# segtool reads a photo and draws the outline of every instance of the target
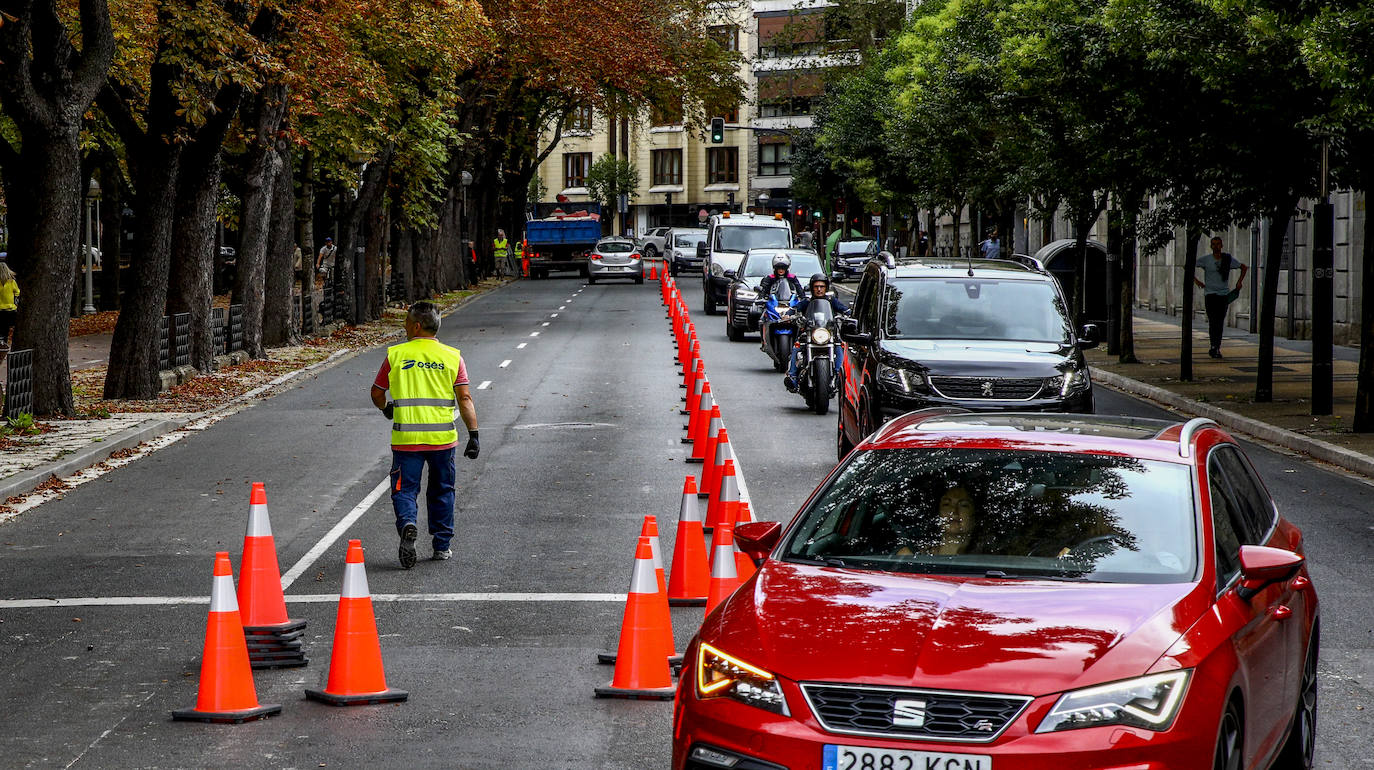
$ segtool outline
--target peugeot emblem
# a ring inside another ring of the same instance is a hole
[[[993,381],[989,380],[983,382],[981,386],[981,392],[984,397],[992,397],[994,394],[994,385]]]
[[[926,714],[926,700],[895,700],[893,708],[892,722],[894,726],[920,728],[924,726]]]

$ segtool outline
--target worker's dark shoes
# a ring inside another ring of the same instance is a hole
[[[789,375],[784,377],[784,384],[787,390],[792,393],[796,393],[798,389],[794,378]]]
[[[433,554],[432,559],[437,561],[448,560],[452,557],[452,549],[444,549],[442,550],[435,550]]]
[[[401,537],[398,554],[400,564],[403,569],[409,570],[416,564],[417,556],[415,545],[418,535],[418,527],[414,524],[405,524],[401,531]]]

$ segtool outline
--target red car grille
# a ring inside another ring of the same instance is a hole
[[[1030,701],[1029,697],[849,685],[803,684],[802,689],[812,710],[823,728],[829,732],[887,737],[966,742],[987,742],[993,740],[1005,730]]]
[[[1040,393],[1044,380],[1040,378],[1014,378],[944,377],[936,376],[930,378],[932,386],[943,397],[954,399],[1001,400],[1030,400]]]

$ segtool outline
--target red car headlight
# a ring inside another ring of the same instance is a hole
[[[790,716],[780,685],[774,674],[723,652],[705,643],[700,643],[698,651],[696,665],[696,691],[699,698],[703,700],[717,697],[728,697],[756,707],[786,716]]]
[[[1192,670],[1179,670],[1066,692],[1058,701],[1036,730],[1041,733],[1107,725],[1123,725],[1158,731],[1168,729],[1181,704]]]

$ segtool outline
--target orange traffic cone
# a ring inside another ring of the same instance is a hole
[[[668,603],[672,606],[698,606],[704,604],[709,587],[709,568],[702,526],[702,513],[694,477],[688,474],[685,479],[673,559],[667,590]]]
[[[668,700],[675,696],[671,673],[665,651],[670,651],[673,645],[669,628],[667,603],[657,589],[653,565],[652,544],[647,536],[641,536],[638,541],[630,588],[626,602],[613,677],[609,685],[595,688],[594,693],[598,697]]]
[[[707,460],[703,468],[699,496],[709,499],[710,495],[707,490],[718,489],[720,475],[726,460],[734,459],[729,442],[728,429],[722,426],[715,440],[708,443]]]
[[[657,262],[653,260],[650,260],[650,273],[648,277],[650,281],[651,280],[658,281]]]
[[[655,516],[651,514],[645,516],[641,531],[641,537],[649,537],[658,589],[666,606],[667,598],[665,576],[658,533],[658,529]],[[673,638],[670,613],[666,620],[668,629],[667,638],[669,642],[668,659],[671,667],[679,667],[682,662],[682,655],[676,653],[673,647]],[[613,664],[616,660],[616,653],[602,652],[598,654],[598,663],[607,664]]]
[[[690,455],[686,461],[690,463],[704,463],[707,456],[707,448],[709,444],[709,437],[713,431],[718,435],[722,425],[720,409],[713,401],[709,414],[709,419],[703,421],[700,425],[699,430],[693,440],[693,447]]]
[[[698,359],[695,365],[691,387],[688,394],[683,400],[687,402],[683,407],[679,409],[680,414],[691,415],[700,399],[700,391],[706,380],[704,368],[704,363]]]
[[[172,711],[173,720],[230,723],[239,723],[281,713],[282,707],[276,704],[260,705],[257,699],[249,658],[234,590],[233,576],[228,552],[217,552],[215,557],[210,608],[207,621],[197,702],[194,708]]]
[[[737,576],[741,584],[750,579],[756,571],[756,567],[752,559],[736,547],[734,552]],[[746,523],[752,519],[747,502],[740,501],[738,508],[740,514],[735,524]]]
[[[749,500],[740,500],[738,507],[738,514],[735,520],[736,525],[755,521],[751,513]]]
[[[707,518],[704,526],[706,530],[713,531],[719,527],[728,524],[733,525],[736,517],[739,498],[738,484],[733,460],[726,460],[720,476],[720,481],[717,494],[708,501]]]
[[[701,391],[697,401],[696,407],[690,414],[687,426],[687,435],[681,439],[682,443],[694,443],[695,437],[699,435],[705,422],[709,421],[711,407],[713,400],[709,379],[703,377],[701,381]]]
[[[251,489],[249,518],[246,530],[240,566],[240,578],[237,593],[238,604],[246,633],[261,633],[274,632],[281,634],[306,627],[306,620],[288,620],[267,504],[264,483],[254,482]]]
[[[406,700],[409,692],[387,688],[374,613],[367,582],[361,541],[355,539],[348,542],[344,579],[337,612],[332,656],[326,688],[322,691],[310,689],[305,690],[307,698],[332,705],[362,705]]]
[[[734,556],[733,527],[729,524],[722,524],[713,535],[713,557],[711,563],[711,576],[705,611],[707,616],[740,585]]]

